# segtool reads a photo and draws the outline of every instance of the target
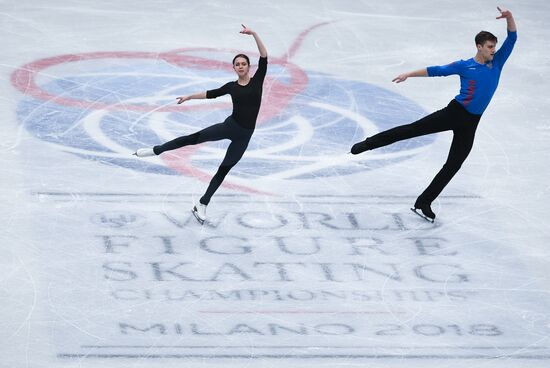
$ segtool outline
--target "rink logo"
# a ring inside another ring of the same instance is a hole
[[[83,253],[84,258],[63,266],[51,299],[66,320],[79,321],[82,309],[95,318],[58,329],[62,350],[72,345],[75,353],[87,356],[117,358],[190,356],[249,358],[276,353],[281,358],[309,346],[323,349],[327,356],[348,358],[348,354],[371,354],[378,358],[380,345],[392,349],[418,349],[431,354],[435,346],[444,346],[437,352],[451,358],[469,352],[487,354],[490,347],[498,357],[502,346],[528,346],[541,333],[525,334],[525,318],[515,321],[508,302],[510,288],[530,282],[531,276],[522,272],[506,273],[488,288],[487,283],[499,270],[486,263],[485,256],[495,249],[493,242],[478,242],[475,247],[465,246],[477,239],[462,232],[458,237],[430,227],[419,231],[417,218],[411,216],[401,217],[392,213],[374,216],[362,211],[350,212],[349,203],[332,203],[326,211],[315,202],[279,208],[252,203],[252,210],[244,210],[238,205],[229,214],[223,214],[225,226],[197,230],[196,224],[186,225],[186,215],[176,208],[170,213],[155,211],[114,211],[110,202],[104,205],[111,209],[86,216],[95,222],[85,224],[89,238],[60,244],[59,255]],[[139,214],[147,219],[146,226],[134,232],[118,225],[134,222]],[[509,257],[507,251],[501,256],[493,252],[499,263],[506,263]],[[365,342],[360,349],[354,343],[358,339]],[[406,340],[415,342],[409,347],[401,345]],[[82,227],[82,219],[74,218],[75,223]],[[454,352],[447,346],[458,346]]]
[[[17,111],[20,120],[32,135],[82,158],[139,171],[168,175],[189,175],[207,182],[223,157],[227,143],[212,143],[182,149],[154,159],[140,160],[130,155],[138,147],[154,145],[222,121],[232,112],[228,96],[202,103],[191,102],[184,106],[175,104],[175,97],[218,87],[235,78],[230,61],[237,50],[194,48],[161,53],[139,52],[101,52],[56,56],[31,62],[13,73],[12,84],[26,95]],[[255,133],[243,160],[232,171],[230,175],[243,178],[302,179],[347,175],[404,160],[416,154],[434,140],[431,136],[395,144],[367,155],[351,156],[347,154],[352,144],[384,129],[416,120],[426,113],[417,104],[396,93],[368,83],[341,78],[316,72],[307,72],[289,61],[290,54],[280,58],[270,56],[262,105]],[[252,63],[256,64],[256,57],[251,54]]]

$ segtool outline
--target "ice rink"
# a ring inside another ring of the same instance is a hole
[[[0,224],[0,367],[312,367],[548,367],[550,363],[550,170],[550,103],[549,2],[538,0],[504,3],[489,1],[269,1],[181,1],[1,0],[0,5],[1,57]],[[390,81],[400,73],[475,56],[474,36],[483,29],[495,33],[501,45],[506,37],[506,20],[497,20],[497,6],[511,8],[518,26],[518,41],[504,68],[498,89],[480,123],[472,152],[462,168],[432,206],[438,217],[433,225],[408,210],[446,160],[452,134],[448,132],[407,141],[355,156],[348,154],[352,144],[382,130],[413,121],[445,106],[459,91],[459,78],[412,78],[398,85]],[[206,224],[200,226],[189,211],[205,190],[225,151],[226,141],[189,147],[151,158],[138,159],[133,152],[223,121],[232,109],[228,96],[177,105],[175,97],[214,88],[236,79],[230,63],[235,53],[246,52],[255,68],[259,56],[253,37],[240,34],[241,22],[259,33],[269,52],[269,63],[258,125],[247,152],[212,199]]]

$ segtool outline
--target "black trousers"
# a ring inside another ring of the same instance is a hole
[[[200,203],[208,205],[212,196],[222,183],[225,177],[234,165],[235,166],[242,157],[247,148],[254,130],[243,128],[230,116],[222,123],[216,124],[190,135],[180,137],[153,148],[154,153],[158,155],[164,152],[190,145],[211,141],[216,141],[228,138],[231,142],[227,149],[225,156],[215,175],[211,180],[209,185],[204,195],[200,198]]]
[[[447,160],[442,168],[435,177],[430,184],[418,198],[416,202],[417,205],[427,204],[431,204],[437,197],[458,171],[472,149],[476,130],[481,116],[469,113],[460,103],[453,99],[446,107],[410,124],[399,126],[374,135],[366,140],[367,149],[375,149],[381,147],[403,140],[434,133],[451,130],[453,131],[453,137]]]

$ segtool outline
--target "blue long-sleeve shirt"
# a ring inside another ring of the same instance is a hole
[[[439,66],[431,66],[427,68],[428,76],[438,76],[459,75],[461,83],[460,93],[454,98],[467,109],[470,113],[480,115],[484,112],[491,100],[497,88],[502,69],[505,63],[512,51],[517,38],[517,32],[512,32],[508,31],[507,37],[500,49],[494,55],[493,61],[485,64],[480,64],[472,58],[465,60],[460,60],[447,65]]]

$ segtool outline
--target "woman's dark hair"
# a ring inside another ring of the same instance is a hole
[[[490,41],[494,41],[496,44],[497,40],[497,37],[491,33],[486,31],[481,31],[476,35],[475,40],[476,45],[480,45],[483,46],[485,42]]]
[[[235,64],[235,60],[240,57],[246,59],[248,65],[250,65],[250,61],[248,56],[244,54],[237,54],[233,59],[232,63],[233,65]]]

